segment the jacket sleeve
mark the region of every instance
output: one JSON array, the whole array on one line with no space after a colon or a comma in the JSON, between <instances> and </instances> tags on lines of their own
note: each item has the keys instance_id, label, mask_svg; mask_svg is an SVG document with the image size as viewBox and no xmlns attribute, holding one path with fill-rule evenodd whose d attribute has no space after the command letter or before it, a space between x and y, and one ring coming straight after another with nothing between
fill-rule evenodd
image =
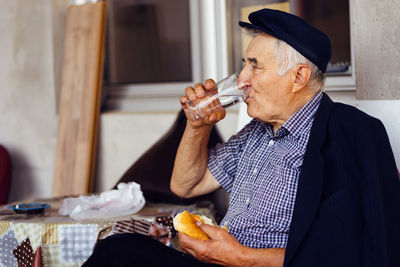
<instances>
[{"instance_id":1,"label":"jacket sleeve","mask_svg":"<svg viewBox=\"0 0 400 267\"><path fill-rule=\"evenodd\" d=\"M361 151L361 170L362 180L361 184L363 212L366 220L366 227L364 237L364 247L363 252L364 261L367 265L378 266L400 266L400 183L396 164L386 131L382 123L378 119L369 118L362 126L358 134L359 138L359 147Z\"/></svg>"}]
</instances>

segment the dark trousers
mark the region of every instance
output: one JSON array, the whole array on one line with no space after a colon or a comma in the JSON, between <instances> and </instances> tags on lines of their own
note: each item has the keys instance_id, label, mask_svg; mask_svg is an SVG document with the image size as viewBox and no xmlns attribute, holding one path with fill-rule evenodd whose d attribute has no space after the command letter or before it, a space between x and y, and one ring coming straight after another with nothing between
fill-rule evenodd
<instances>
[{"instance_id":1,"label":"dark trousers","mask_svg":"<svg viewBox=\"0 0 400 267\"><path fill-rule=\"evenodd\" d=\"M116 234L98 242L95 247L93 253L83 265L85 267L94 266L98 267L105 266L144 266L148 267L155 266L172 266L176 267L183 266L187 267L194 266L204 267L209 266L217 266L219 265L207 264L199 261L190 255L176 250L165 245L147 236L136 234Z\"/></svg>"}]
</instances>

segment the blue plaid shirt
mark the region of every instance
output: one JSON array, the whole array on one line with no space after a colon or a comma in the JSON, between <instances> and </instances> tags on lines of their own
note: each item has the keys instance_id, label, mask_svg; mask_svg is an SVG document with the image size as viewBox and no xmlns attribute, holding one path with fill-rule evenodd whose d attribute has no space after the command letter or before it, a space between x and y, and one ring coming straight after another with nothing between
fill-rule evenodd
<instances>
[{"instance_id":1,"label":"blue plaid shirt","mask_svg":"<svg viewBox=\"0 0 400 267\"><path fill-rule=\"evenodd\" d=\"M241 244L255 248L285 248L287 243L297 189L298 181L309 136L314 117L323 94L319 92L287 121L282 126L274 135L272 125L260 122L254 119L236 135L231 137L226 143L219 144L209 152L208 167L213 175L221 185L230 195L229 209L221 224L227 226L230 233L236 237Z\"/></svg>"}]
</instances>

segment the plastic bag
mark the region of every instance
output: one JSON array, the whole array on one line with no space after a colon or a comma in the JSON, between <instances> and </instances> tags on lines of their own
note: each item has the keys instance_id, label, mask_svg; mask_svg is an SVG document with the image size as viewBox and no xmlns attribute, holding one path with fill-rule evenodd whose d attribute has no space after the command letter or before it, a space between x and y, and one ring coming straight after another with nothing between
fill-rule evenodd
<instances>
[{"instance_id":1,"label":"plastic bag","mask_svg":"<svg viewBox=\"0 0 400 267\"><path fill-rule=\"evenodd\" d=\"M133 182L129 183L119 183L117 189L103 192L99 195L87 196L82 196L75 198L65 198L63 204L59 210L59 214L64 215L68 215L75 220L79 220L103 218L107 218L127 215L136 213L142 209L145 203L145 200L139 184Z\"/></svg>"}]
</instances>

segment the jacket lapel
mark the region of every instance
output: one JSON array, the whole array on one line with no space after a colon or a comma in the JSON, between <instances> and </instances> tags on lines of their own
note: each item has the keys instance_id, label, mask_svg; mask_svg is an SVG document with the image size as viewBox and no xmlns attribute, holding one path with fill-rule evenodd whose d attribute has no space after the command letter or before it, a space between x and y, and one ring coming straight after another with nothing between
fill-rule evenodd
<instances>
[{"instance_id":1,"label":"jacket lapel","mask_svg":"<svg viewBox=\"0 0 400 267\"><path fill-rule=\"evenodd\" d=\"M324 93L319 107L315 116L308 143L303 162L302 171L299 178L295 204L293 213L288 242L285 255L285 261L284 266L288 266L302 241L313 220L318 208L321 196L323 176L323 162L321 152L321 148L326 138L327 124L330 112L333 106L332 100Z\"/></svg>"}]
</instances>

